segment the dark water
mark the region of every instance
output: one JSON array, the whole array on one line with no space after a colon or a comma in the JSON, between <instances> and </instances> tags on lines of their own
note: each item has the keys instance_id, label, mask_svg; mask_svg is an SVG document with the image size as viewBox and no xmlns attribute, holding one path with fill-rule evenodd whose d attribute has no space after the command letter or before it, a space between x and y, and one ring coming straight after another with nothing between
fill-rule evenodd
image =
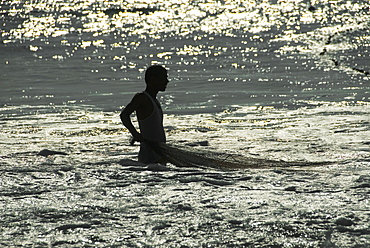
<instances>
[{"instance_id":1,"label":"dark water","mask_svg":"<svg viewBox=\"0 0 370 248\"><path fill-rule=\"evenodd\" d=\"M140 1L118 2L61 1L57 2L33 1L3 1L0 10L1 41L0 46L0 124L0 175L1 246L20 247L370 247L369 172L370 131L369 74L370 17L368 1ZM165 111L165 128L169 141L185 146L189 143L208 141L209 146L194 147L202 150L237 154L250 158L289 161L301 165L305 162L332 162L323 166L299 166L236 170L165 167L135 163L138 146L128 146L129 134L123 127L118 117L121 108L128 103L133 95L144 88L143 75L147 65L162 64L168 68L171 81L166 92L159 96ZM47 156L36 155L44 149L66 153Z\"/></svg>"}]
</instances>

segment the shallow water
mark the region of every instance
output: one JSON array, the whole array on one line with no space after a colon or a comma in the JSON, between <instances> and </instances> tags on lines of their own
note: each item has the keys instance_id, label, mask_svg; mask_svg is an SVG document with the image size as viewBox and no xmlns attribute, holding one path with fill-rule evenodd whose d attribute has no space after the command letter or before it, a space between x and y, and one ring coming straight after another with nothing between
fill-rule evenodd
<instances>
[{"instance_id":1,"label":"shallow water","mask_svg":"<svg viewBox=\"0 0 370 248\"><path fill-rule=\"evenodd\" d=\"M1 39L0 144L0 175L1 246L48 247L370 247L369 177L370 161L369 44L369 1L221 1L156 1L98 2L65 0L57 2L30 1L1 3ZM195 146L190 149L246 156L250 159L296 162L298 166L231 170L208 168L144 165L135 162L139 147L129 145L130 134L123 128L118 117L120 110L136 92L143 90L143 74L147 65L161 63L168 68L171 81L166 92L159 96L165 112L165 129L169 141L190 150L188 144L208 140L209 146ZM43 149L62 152L68 155L36 155ZM310 162L323 162L323 166L311 166Z\"/></svg>"},{"instance_id":2,"label":"shallow water","mask_svg":"<svg viewBox=\"0 0 370 248\"><path fill-rule=\"evenodd\" d=\"M356 1L349 7L347 2L339 1L335 3L320 1L314 3L296 2L227 1L223 3L210 1L156 2L149 4L132 1L121 6L119 1L97 2L81 1L76 5L74 1L65 1L57 3L46 3L42 1L19 3L5 2L2 13L2 52L1 61L2 84L6 90L0 94L3 103L9 105L29 104L34 105L51 104L86 104L112 111L127 103L134 93L143 89L143 74L147 65L159 63L166 65L170 71L171 84L162 99L168 110L175 113L217 111L231 105L269 105L273 103L294 105L294 100L353 101L368 101L369 45L369 7L367 1ZM113 15L111 9L121 9ZM143 13L140 8L150 12Z\"/></svg>"}]
</instances>

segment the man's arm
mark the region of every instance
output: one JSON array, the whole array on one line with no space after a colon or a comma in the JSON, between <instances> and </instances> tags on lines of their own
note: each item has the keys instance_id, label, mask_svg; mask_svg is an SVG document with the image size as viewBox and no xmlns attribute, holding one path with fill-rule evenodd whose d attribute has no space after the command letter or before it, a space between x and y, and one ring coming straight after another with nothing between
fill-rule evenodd
<instances>
[{"instance_id":1,"label":"man's arm","mask_svg":"<svg viewBox=\"0 0 370 248\"><path fill-rule=\"evenodd\" d=\"M139 108L142 103L143 99L143 98L140 94L136 94L133 98L131 102L124 108L120 115L120 118L123 124L129 131L132 135L134 141L143 141L143 137L142 137L141 133L138 132L132 123L130 115Z\"/></svg>"}]
</instances>

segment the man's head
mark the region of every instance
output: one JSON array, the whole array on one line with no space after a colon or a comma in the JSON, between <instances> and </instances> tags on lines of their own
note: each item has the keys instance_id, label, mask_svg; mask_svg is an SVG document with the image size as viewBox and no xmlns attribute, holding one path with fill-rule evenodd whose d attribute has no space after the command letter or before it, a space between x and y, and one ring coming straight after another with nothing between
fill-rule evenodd
<instances>
[{"instance_id":1,"label":"man's head","mask_svg":"<svg viewBox=\"0 0 370 248\"><path fill-rule=\"evenodd\" d=\"M167 85L169 81L168 80L167 70L163 67L159 65L152 65L154 66L150 66L146 71L145 76L145 81L148 87L157 89L159 91L165 91Z\"/></svg>"}]
</instances>

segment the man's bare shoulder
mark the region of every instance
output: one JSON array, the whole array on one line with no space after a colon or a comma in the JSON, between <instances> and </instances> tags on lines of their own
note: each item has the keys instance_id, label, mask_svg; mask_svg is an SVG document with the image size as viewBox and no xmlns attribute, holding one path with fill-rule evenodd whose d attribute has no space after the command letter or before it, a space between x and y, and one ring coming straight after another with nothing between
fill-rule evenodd
<instances>
[{"instance_id":1,"label":"man's bare shoulder","mask_svg":"<svg viewBox=\"0 0 370 248\"><path fill-rule=\"evenodd\" d=\"M132 101L137 101L141 102L146 100L146 97L144 93L142 92L138 92L140 93L136 93L132 99Z\"/></svg>"},{"instance_id":2,"label":"man's bare shoulder","mask_svg":"<svg viewBox=\"0 0 370 248\"><path fill-rule=\"evenodd\" d=\"M148 117L153 112L153 108L152 104L150 100L146 95L145 93L141 92L139 93L137 93L133 98L130 104L133 110L134 109L135 110L137 115L139 119L144 119Z\"/></svg>"},{"instance_id":3,"label":"man's bare shoulder","mask_svg":"<svg viewBox=\"0 0 370 248\"><path fill-rule=\"evenodd\" d=\"M148 97L144 92L140 92L136 94L135 95L133 98L133 100L137 101L143 104L150 104L151 106L151 101L149 97L148 99Z\"/></svg>"},{"instance_id":4,"label":"man's bare shoulder","mask_svg":"<svg viewBox=\"0 0 370 248\"><path fill-rule=\"evenodd\" d=\"M142 105L146 105L148 100L146 96L143 92L141 92L136 94L135 94L130 103L131 104L137 107L141 106Z\"/></svg>"},{"instance_id":5,"label":"man's bare shoulder","mask_svg":"<svg viewBox=\"0 0 370 248\"><path fill-rule=\"evenodd\" d=\"M142 93L138 93L134 95L134 96L131 100L129 104L123 109L122 114L130 114L135 111L136 111L141 108L142 108L142 105L145 105L145 95Z\"/></svg>"}]
</instances>

